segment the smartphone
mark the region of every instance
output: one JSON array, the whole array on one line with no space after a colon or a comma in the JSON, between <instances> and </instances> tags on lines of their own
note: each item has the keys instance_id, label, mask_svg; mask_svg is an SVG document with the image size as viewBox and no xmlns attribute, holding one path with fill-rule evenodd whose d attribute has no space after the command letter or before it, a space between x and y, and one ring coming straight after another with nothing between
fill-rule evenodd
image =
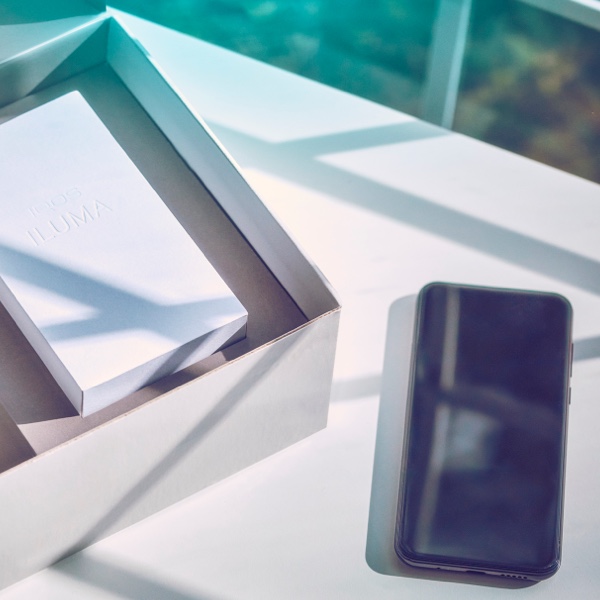
<instances>
[{"instance_id":1,"label":"smartphone","mask_svg":"<svg viewBox=\"0 0 600 600\"><path fill-rule=\"evenodd\" d=\"M549 293L434 283L420 290L417 304L395 543L396 554L409 565L437 569L482 573L512 578L537 580L552 576L560 566L568 405L570 398L572 307L564 297Z\"/></svg>"}]
</instances>

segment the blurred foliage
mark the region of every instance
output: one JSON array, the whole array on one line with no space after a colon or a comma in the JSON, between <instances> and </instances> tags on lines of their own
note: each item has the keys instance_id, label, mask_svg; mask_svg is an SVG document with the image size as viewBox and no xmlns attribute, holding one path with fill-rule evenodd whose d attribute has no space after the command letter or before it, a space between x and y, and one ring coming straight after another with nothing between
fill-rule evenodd
<instances>
[{"instance_id":1,"label":"blurred foliage","mask_svg":"<svg viewBox=\"0 0 600 600\"><path fill-rule=\"evenodd\" d=\"M593 180L600 182L600 33L513 0L474 0L471 23L455 124L456 130ZM112 0L113 6L246 55L412 114L419 116L437 0Z\"/></svg>"},{"instance_id":2,"label":"blurred foliage","mask_svg":"<svg viewBox=\"0 0 600 600\"><path fill-rule=\"evenodd\" d=\"M474 4L469 39L463 69L462 83L454 129L559 168L600 182L600 32L585 27L513 0L480 0Z\"/></svg>"}]
</instances>

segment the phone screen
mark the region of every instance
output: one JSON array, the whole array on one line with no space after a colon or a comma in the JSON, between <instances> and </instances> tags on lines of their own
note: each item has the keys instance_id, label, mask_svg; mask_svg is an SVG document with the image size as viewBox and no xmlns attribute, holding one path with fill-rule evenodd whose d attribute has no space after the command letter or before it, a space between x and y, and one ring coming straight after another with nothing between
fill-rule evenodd
<instances>
[{"instance_id":1,"label":"phone screen","mask_svg":"<svg viewBox=\"0 0 600 600\"><path fill-rule=\"evenodd\" d=\"M396 535L396 552L410 564L530 576L538 579L553 574L559 566L567 414L571 352L571 307L560 295L432 283L421 291L418 303L401 496Z\"/></svg>"}]
</instances>

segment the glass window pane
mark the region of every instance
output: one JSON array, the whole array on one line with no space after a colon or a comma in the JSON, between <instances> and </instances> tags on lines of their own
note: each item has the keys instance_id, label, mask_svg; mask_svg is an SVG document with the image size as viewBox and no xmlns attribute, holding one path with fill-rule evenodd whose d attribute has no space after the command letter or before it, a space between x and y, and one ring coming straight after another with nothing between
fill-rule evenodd
<instances>
[{"instance_id":1,"label":"glass window pane","mask_svg":"<svg viewBox=\"0 0 600 600\"><path fill-rule=\"evenodd\" d=\"M600 32L514 0L477 0L473 6L470 33L463 68L462 80L454 126L456 130L545 163L596 181L600 181Z\"/></svg>"}]
</instances>

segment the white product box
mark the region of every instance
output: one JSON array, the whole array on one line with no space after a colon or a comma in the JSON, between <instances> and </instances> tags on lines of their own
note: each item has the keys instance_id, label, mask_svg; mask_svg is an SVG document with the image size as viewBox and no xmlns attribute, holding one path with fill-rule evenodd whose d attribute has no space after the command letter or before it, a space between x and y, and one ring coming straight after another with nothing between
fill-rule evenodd
<instances>
[{"instance_id":1,"label":"white product box","mask_svg":"<svg viewBox=\"0 0 600 600\"><path fill-rule=\"evenodd\" d=\"M246 338L85 418L80 417L5 310L0 306L0 398L1 410L0 472L0 587L4 587L223 478L323 428L326 424L340 306L328 284L266 209L206 127L171 86L146 52L97 3L73 0L24 2L7 0L0 11L0 123L75 90L83 96L147 180L221 275L248 313ZM0 245L0 261L12 250Z\"/></svg>"},{"instance_id":2,"label":"white product box","mask_svg":"<svg viewBox=\"0 0 600 600\"><path fill-rule=\"evenodd\" d=\"M132 162L78 91L71 92L0 125L0 210L0 243L6 247L5 259L0 263L0 300L78 412L86 416L167 375L207 357L225 345L244 338L247 312L208 260Z\"/></svg>"}]
</instances>

